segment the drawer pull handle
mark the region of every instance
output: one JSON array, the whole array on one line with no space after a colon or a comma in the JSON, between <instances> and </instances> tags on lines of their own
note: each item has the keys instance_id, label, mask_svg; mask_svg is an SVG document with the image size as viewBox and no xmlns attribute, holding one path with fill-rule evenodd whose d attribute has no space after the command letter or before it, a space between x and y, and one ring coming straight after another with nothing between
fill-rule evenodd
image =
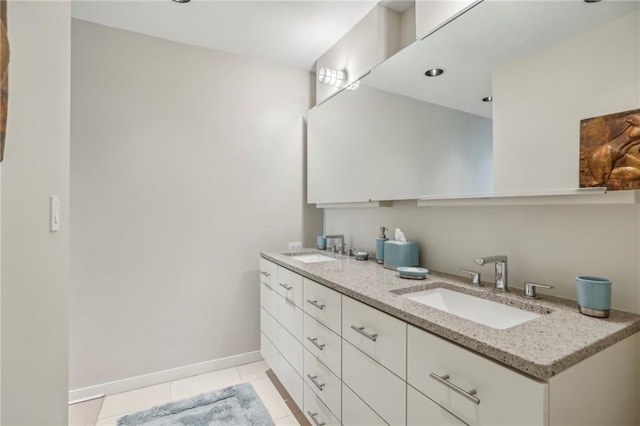
<instances>
[{"instance_id":1,"label":"drawer pull handle","mask_svg":"<svg viewBox=\"0 0 640 426\"><path fill-rule=\"evenodd\" d=\"M269 277L272 275L269 272L261 271L259 272L264 276Z\"/></svg>"},{"instance_id":2,"label":"drawer pull handle","mask_svg":"<svg viewBox=\"0 0 640 426\"><path fill-rule=\"evenodd\" d=\"M318 389L322 391L325 386L325 384L318 383L317 380L316 380L318 376L312 376L309 374L307 374L307 376L311 381Z\"/></svg>"},{"instance_id":3,"label":"drawer pull handle","mask_svg":"<svg viewBox=\"0 0 640 426\"><path fill-rule=\"evenodd\" d=\"M309 410L308 409L307 413L313 421L314 422L316 426L324 426L325 424L318 421L316 418L318 415L318 413L313 413Z\"/></svg>"},{"instance_id":4,"label":"drawer pull handle","mask_svg":"<svg viewBox=\"0 0 640 426\"><path fill-rule=\"evenodd\" d=\"M322 310L326 307L325 306L324 304L318 304L318 301L316 300L309 300L308 298L307 303L308 303L320 310Z\"/></svg>"},{"instance_id":5,"label":"drawer pull handle","mask_svg":"<svg viewBox=\"0 0 640 426\"><path fill-rule=\"evenodd\" d=\"M319 339L315 338L307 337L307 341L308 340L321 351L324 349L325 345L326 344L321 344L316 341Z\"/></svg>"},{"instance_id":6,"label":"drawer pull handle","mask_svg":"<svg viewBox=\"0 0 640 426\"><path fill-rule=\"evenodd\" d=\"M287 297L284 297L285 301L293 307L295 307L296 306L294 301L291 299Z\"/></svg>"},{"instance_id":7,"label":"drawer pull handle","mask_svg":"<svg viewBox=\"0 0 640 426\"><path fill-rule=\"evenodd\" d=\"M375 342L376 341L378 336L377 333L370 334L365 331L364 330L364 326L358 327L354 325L351 325L351 328L369 339Z\"/></svg>"},{"instance_id":8,"label":"drawer pull handle","mask_svg":"<svg viewBox=\"0 0 640 426\"><path fill-rule=\"evenodd\" d=\"M262 282L262 284L266 286L268 288L273 291L273 289L270 284L265 283L267 282Z\"/></svg>"},{"instance_id":9,"label":"drawer pull handle","mask_svg":"<svg viewBox=\"0 0 640 426\"><path fill-rule=\"evenodd\" d=\"M447 374L440 376L430 371L429 376L438 382L444 385L460 395L479 406L480 401L477 397L473 396L478 392L474 389L467 391L452 383L447 380L451 377Z\"/></svg>"},{"instance_id":10,"label":"drawer pull handle","mask_svg":"<svg viewBox=\"0 0 640 426\"><path fill-rule=\"evenodd\" d=\"M280 286L284 288L288 291L293 289L293 287L288 285L285 283L279 283Z\"/></svg>"}]
</instances>

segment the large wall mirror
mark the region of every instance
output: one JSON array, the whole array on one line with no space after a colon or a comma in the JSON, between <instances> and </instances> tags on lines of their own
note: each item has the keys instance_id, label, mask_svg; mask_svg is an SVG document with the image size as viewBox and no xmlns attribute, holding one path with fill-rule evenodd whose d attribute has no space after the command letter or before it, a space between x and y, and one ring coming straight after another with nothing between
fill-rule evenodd
<instances>
[{"instance_id":1,"label":"large wall mirror","mask_svg":"<svg viewBox=\"0 0 640 426\"><path fill-rule=\"evenodd\" d=\"M538 190L577 186L578 142L576 135L580 119L638 107L640 64L639 2L635 1L604 1L590 4L579 0L569 1L486 1L478 3L449 23L423 39L415 42L375 68L361 80L356 90L346 89L309 111L308 135L308 176L309 202L326 203L411 199L434 195L467 195ZM444 72L435 78L424 75L428 69L440 69ZM491 96L494 102L482 101Z\"/></svg>"}]
</instances>

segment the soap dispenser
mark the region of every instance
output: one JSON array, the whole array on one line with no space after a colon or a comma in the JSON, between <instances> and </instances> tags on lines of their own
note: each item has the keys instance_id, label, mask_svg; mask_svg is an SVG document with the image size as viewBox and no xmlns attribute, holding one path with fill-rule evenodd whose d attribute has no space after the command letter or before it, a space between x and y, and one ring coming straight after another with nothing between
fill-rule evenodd
<instances>
[{"instance_id":1,"label":"soap dispenser","mask_svg":"<svg viewBox=\"0 0 640 426\"><path fill-rule=\"evenodd\" d=\"M380 229L380 234L376 241L376 260L378 264L384 264L384 247L385 243L388 239L385 232L389 230L385 227L383 225Z\"/></svg>"}]
</instances>

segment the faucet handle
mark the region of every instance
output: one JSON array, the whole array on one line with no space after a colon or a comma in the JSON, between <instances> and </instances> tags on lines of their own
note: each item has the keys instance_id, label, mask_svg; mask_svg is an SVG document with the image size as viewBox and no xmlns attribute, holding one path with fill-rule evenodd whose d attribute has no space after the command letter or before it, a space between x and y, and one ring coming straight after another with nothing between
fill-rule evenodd
<instances>
[{"instance_id":1,"label":"faucet handle","mask_svg":"<svg viewBox=\"0 0 640 426\"><path fill-rule=\"evenodd\" d=\"M463 269L460 270L460 271L471 275L471 280L470 285L475 286L481 287L483 285L480 280L480 274L479 272Z\"/></svg>"},{"instance_id":2,"label":"faucet handle","mask_svg":"<svg viewBox=\"0 0 640 426\"><path fill-rule=\"evenodd\" d=\"M527 298L535 299L539 298L539 297L536 292L536 288L538 287L542 288L551 289L554 287L549 285L530 282L525 282L524 285L524 294L523 296Z\"/></svg>"}]
</instances>

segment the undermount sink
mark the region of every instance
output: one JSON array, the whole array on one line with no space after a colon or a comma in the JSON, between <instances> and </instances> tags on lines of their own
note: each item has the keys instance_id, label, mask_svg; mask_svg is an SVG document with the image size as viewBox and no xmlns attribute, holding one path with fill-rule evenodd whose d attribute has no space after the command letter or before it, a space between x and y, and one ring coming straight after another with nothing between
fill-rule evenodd
<instances>
[{"instance_id":1,"label":"undermount sink","mask_svg":"<svg viewBox=\"0 0 640 426\"><path fill-rule=\"evenodd\" d=\"M526 322L541 317L538 313L528 311L470 295L445 288L435 288L426 290L402 295L417 302L487 326L496 329L506 329Z\"/></svg>"},{"instance_id":2,"label":"undermount sink","mask_svg":"<svg viewBox=\"0 0 640 426\"><path fill-rule=\"evenodd\" d=\"M331 261L335 261L336 259L331 257L320 254L302 254L300 255L296 255L290 256L294 259L304 263L315 263Z\"/></svg>"}]
</instances>

